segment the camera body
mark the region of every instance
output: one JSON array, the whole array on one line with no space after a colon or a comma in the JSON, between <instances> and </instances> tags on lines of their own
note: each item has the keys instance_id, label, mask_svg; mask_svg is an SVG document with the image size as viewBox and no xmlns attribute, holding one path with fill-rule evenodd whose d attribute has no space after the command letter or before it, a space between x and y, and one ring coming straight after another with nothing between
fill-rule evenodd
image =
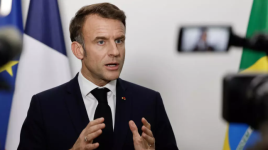
<instances>
[{"instance_id":1,"label":"camera body","mask_svg":"<svg viewBox=\"0 0 268 150\"><path fill-rule=\"evenodd\" d=\"M249 125L254 129L259 129L260 125L265 122L268 118L268 74L261 73L259 74L254 74L243 73L239 74L231 74L227 75L223 78L222 97L223 98L222 103L222 114L224 119L229 122L238 123L245 123Z\"/></svg>"}]
</instances>

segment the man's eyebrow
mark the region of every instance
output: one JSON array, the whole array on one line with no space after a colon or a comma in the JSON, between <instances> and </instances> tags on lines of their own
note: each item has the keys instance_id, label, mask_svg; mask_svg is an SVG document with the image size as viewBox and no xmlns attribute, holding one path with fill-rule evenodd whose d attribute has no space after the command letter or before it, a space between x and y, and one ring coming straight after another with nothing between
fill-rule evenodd
<instances>
[{"instance_id":1,"label":"man's eyebrow","mask_svg":"<svg viewBox=\"0 0 268 150\"><path fill-rule=\"evenodd\" d=\"M98 36L93 40L95 41L100 39L107 40L109 38L102 36Z\"/></svg>"},{"instance_id":2,"label":"man's eyebrow","mask_svg":"<svg viewBox=\"0 0 268 150\"><path fill-rule=\"evenodd\" d=\"M127 37L124 35L122 35L117 38L119 39L125 39Z\"/></svg>"},{"instance_id":3,"label":"man's eyebrow","mask_svg":"<svg viewBox=\"0 0 268 150\"><path fill-rule=\"evenodd\" d=\"M117 38L115 39L125 39L125 35L122 35Z\"/></svg>"},{"instance_id":4,"label":"man's eyebrow","mask_svg":"<svg viewBox=\"0 0 268 150\"><path fill-rule=\"evenodd\" d=\"M107 40L108 38L104 36L98 36L92 41L100 40L98 39ZM122 35L116 38L117 39L125 39L125 35Z\"/></svg>"}]
</instances>

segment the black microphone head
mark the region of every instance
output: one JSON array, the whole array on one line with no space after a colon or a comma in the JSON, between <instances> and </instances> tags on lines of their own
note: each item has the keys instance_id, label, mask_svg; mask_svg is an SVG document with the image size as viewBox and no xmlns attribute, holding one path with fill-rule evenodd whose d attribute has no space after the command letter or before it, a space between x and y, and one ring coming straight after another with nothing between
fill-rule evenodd
<instances>
[{"instance_id":1,"label":"black microphone head","mask_svg":"<svg viewBox=\"0 0 268 150\"><path fill-rule=\"evenodd\" d=\"M17 29L13 27L2 27L4 28L0 28L0 67L7 63L8 61L12 60L12 59L20 54L22 50L22 37L21 32Z\"/></svg>"}]
</instances>

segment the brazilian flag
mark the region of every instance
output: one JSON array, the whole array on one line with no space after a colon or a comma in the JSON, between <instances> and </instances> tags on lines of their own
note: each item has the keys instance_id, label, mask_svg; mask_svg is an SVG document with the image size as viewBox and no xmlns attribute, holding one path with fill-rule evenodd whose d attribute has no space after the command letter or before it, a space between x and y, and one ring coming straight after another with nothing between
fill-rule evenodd
<instances>
[{"instance_id":1,"label":"brazilian flag","mask_svg":"<svg viewBox=\"0 0 268 150\"><path fill-rule=\"evenodd\" d=\"M225 139L224 143L223 150L243 150L256 143L256 141L260 139L260 134L257 132L251 129L249 126L240 124L236 124L230 123L227 128ZM253 36L255 33L262 32L267 32L268 34L268 0L254 0L252 7L249 21L246 36L249 37ZM268 60L266 54L267 53L254 51L245 48L244 47L240 65L240 70L242 73L245 72L267 72L268 74Z\"/></svg>"}]
</instances>

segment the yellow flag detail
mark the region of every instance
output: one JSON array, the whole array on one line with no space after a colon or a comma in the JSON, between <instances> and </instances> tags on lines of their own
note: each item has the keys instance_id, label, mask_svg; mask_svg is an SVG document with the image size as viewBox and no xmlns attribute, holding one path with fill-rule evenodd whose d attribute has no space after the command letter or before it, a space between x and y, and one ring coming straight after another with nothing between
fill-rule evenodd
<instances>
[{"instance_id":1,"label":"yellow flag detail","mask_svg":"<svg viewBox=\"0 0 268 150\"><path fill-rule=\"evenodd\" d=\"M263 72L267 73L268 71L268 60L267 56L263 56L265 57L260 58L258 61L248 68L245 70L241 72L247 72L245 73L250 72Z\"/></svg>"},{"instance_id":2,"label":"yellow flag detail","mask_svg":"<svg viewBox=\"0 0 268 150\"><path fill-rule=\"evenodd\" d=\"M18 64L18 61L11 61L9 62L5 65L0 68L0 73L4 71L6 71L11 75L9 76L13 76L13 74L12 67L17 64Z\"/></svg>"}]
</instances>

